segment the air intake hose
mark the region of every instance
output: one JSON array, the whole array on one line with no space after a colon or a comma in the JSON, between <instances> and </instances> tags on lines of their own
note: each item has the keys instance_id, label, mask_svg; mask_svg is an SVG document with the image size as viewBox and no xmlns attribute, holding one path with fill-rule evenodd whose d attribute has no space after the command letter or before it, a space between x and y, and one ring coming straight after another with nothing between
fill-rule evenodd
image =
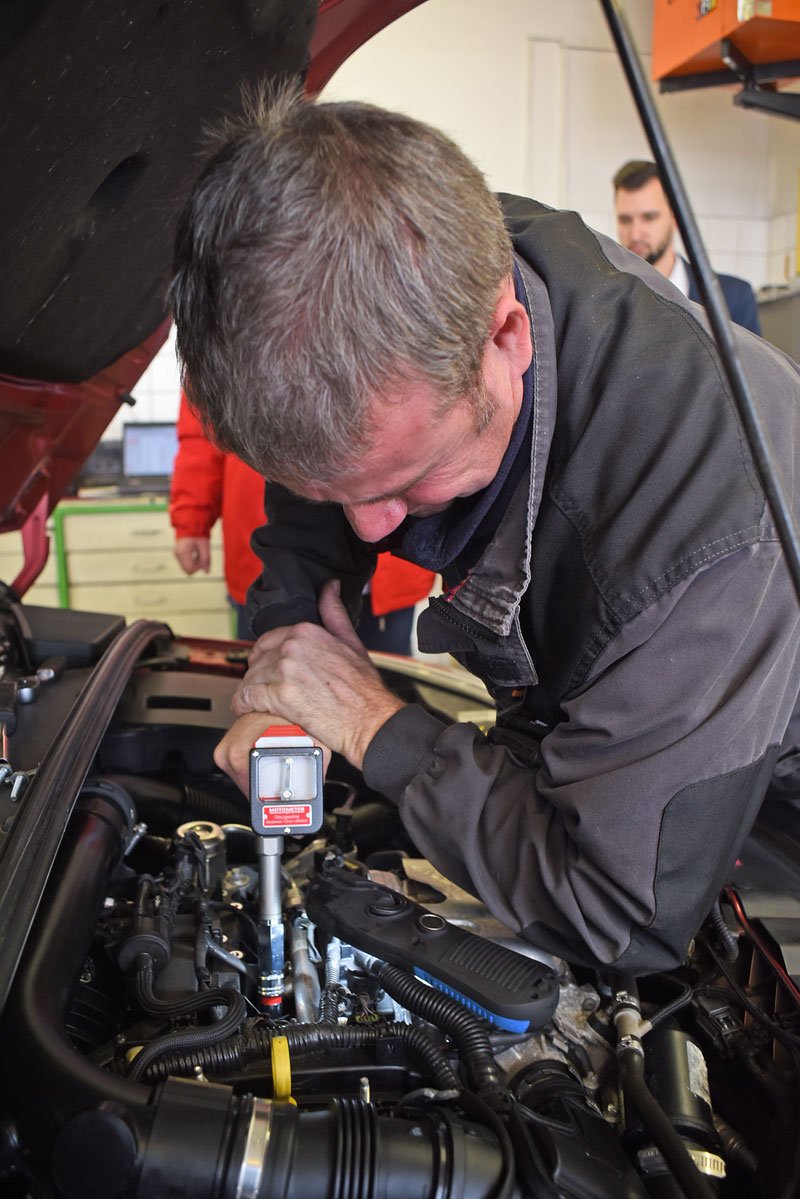
<instances>
[{"instance_id":1,"label":"air intake hose","mask_svg":"<svg viewBox=\"0 0 800 1199\"><path fill-rule=\"evenodd\" d=\"M379 1115L373 1106L356 1099L334 1099L326 1111L303 1112L292 1106L250 1096L235 1098L228 1088L171 1078L164 1086L135 1195L137 1199L162 1199L167 1192L174 1199L304 1199L316 1195L337 1199L409 1199L490 1199L503 1173L503 1158L494 1134L478 1125L467 1125L444 1110L421 1113L412 1120Z\"/></svg>"}]
</instances>

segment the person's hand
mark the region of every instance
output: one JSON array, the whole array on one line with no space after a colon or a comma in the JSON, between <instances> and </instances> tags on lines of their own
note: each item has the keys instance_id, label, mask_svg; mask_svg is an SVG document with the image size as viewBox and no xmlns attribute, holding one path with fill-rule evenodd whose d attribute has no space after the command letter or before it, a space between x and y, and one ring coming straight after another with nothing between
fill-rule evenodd
<instances>
[{"instance_id":1,"label":"person's hand","mask_svg":"<svg viewBox=\"0 0 800 1199\"><path fill-rule=\"evenodd\" d=\"M273 724L285 724L287 720L264 712L250 712L235 720L214 751L214 760L217 766L231 777L245 795L249 797L250 777L250 752L256 740ZM321 745L323 752L323 770L327 771L331 755L326 746Z\"/></svg>"},{"instance_id":2,"label":"person's hand","mask_svg":"<svg viewBox=\"0 0 800 1199\"><path fill-rule=\"evenodd\" d=\"M190 575L199 570L209 573L210 565L210 541L208 537L180 537L175 540L174 554L184 572Z\"/></svg>"},{"instance_id":3,"label":"person's hand","mask_svg":"<svg viewBox=\"0 0 800 1199\"><path fill-rule=\"evenodd\" d=\"M238 717L253 712L278 712L289 722L300 725L309 735L332 750L342 753L352 765L360 769L368 746L380 727L405 704L386 689L355 631L339 596L339 580L330 580L323 588L318 606L324 627L306 623L275 629L263 634L255 643L248 659L249 668L233 697L232 706Z\"/></svg>"}]
</instances>

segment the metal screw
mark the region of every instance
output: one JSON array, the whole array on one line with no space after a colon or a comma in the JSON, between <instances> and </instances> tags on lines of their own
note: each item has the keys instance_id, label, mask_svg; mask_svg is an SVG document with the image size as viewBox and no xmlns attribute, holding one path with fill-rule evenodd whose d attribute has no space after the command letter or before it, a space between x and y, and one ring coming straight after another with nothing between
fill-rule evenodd
<instances>
[{"instance_id":1,"label":"metal screw","mask_svg":"<svg viewBox=\"0 0 800 1199\"><path fill-rule=\"evenodd\" d=\"M10 763L6 760L0 760L0 785L5 784L13 773L13 769Z\"/></svg>"}]
</instances>

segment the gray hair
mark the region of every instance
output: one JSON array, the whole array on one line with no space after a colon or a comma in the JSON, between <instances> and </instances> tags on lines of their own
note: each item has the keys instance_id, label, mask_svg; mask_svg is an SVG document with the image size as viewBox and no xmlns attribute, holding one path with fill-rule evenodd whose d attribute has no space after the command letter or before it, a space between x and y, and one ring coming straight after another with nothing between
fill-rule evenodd
<instances>
[{"instance_id":1,"label":"gray hair","mask_svg":"<svg viewBox=\"0 0 800 1199\"><path fill-rule=\"evenodd\" d=\"M360 103L313 103L287 87L276 94L250 98L243 117L220 128L217 151L194 188L180 222L170 296L188 396L218 446L241 457L266 477L288 483L330 483L345 466L354 464L371 441L370 402L410 383L432 386L443 410L462 398L474 403L478 428L488 422L492 402L481 385L482 359L501 285L512 269L511 245L500 207L477 167L442 133L407 116Z\"/></svg>"}]
</instances>

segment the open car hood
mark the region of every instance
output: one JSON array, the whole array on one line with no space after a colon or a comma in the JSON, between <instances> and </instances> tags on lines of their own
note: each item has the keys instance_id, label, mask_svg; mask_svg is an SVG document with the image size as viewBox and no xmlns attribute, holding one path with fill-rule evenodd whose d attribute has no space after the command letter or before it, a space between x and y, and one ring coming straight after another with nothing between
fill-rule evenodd
<instances>
[{"instance_id":1,"label":"open car hood","mask_svg":"<svg viewBox=\"0 0 800 1199\"><path fill-rule=\"evenodd\" d=\"M0 41L0 152L6 185L0 194L0 251L6 282L0 300L0 533L29 526L30 567L16 585L22 591L37 572L36 556L44 558L43 523L166 337L165 288L170 269L175 223L202 163L204 128L237 107L243 85L306 73L307 87L317 91L355 48L421 0L244 0L125 0L110 6L102 0L15 0L4 17Z\"/></svg>"}]
</instances>

